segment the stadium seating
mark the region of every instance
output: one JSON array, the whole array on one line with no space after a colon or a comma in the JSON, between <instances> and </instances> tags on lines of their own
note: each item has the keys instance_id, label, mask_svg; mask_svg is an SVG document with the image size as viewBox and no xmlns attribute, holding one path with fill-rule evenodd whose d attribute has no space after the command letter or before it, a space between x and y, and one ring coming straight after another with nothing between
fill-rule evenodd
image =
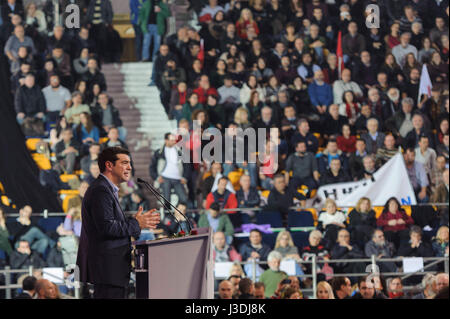
<instances>
[{"instance_id":1,"label":"stadium seating","mask_svg":"<svg viewBox=\"0 0 450 319\"><path fill-rule=\"evenodd\" d=\"M256 213L256 218L257 224L263 225L264 224L269 224L274 228L283 227L282 217L280 213L279 212L265 211L261 211Z\"/></svg>"},{"instance_id":2,"label":"stadium seating","mask_svg":"<svg viewBox=\"0 0 450 319\"><path fill-rule=\"evenodd\" d=\"M38 222L38 226L41 228L47 233L56 231L57 227L62 223L64 222L64 221L62 217L50 217L46 218L40 218Z\"/></svg>"},{"instance_id":3,"label":"stadium seating","mask_svg":"<svg viewBox=\"0 0 450 319\"><path fill-rule=\"evenodd\" d=\"M288 227L314 227L314 219L312 215L309 211L303 211L299 212L295 211L290 211L288 214Z\"/></svg>"}]
</instances>

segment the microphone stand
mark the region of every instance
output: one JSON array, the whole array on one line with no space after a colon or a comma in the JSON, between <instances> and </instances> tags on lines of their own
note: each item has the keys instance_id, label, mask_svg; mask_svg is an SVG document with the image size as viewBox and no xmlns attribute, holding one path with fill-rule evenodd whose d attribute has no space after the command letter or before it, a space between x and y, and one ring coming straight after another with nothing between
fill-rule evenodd
<instances>
[{"instance_id":1,"label":"microphone stand","mask_svg":"<svg viewBox=\"0 0 450 319\"><path fill-rule=\"evenodd\" d=\"M184 217L189 227L189 235L193 228L192 225L190 221L185 214L184 214L167 200L156 188L146 181L138 177L137 182L144 185L145 185L148 190L154 195L164 208L171 214L181 227L181 223L180 222L176 217L174 213L172 212L171 207L174 209Z\"/></svg>"}]
</instances>

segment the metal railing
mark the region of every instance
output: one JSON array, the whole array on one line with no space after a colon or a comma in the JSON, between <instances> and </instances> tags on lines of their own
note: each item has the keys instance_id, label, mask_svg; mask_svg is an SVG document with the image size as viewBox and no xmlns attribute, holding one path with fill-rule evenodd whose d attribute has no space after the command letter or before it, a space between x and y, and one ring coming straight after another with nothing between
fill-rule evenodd
<instances>
[{"instance_id":1,"label":"metal railing","mask_svg":"<svg viewBox=\"0 0 450 319\"><path fill-rule=\"evenodd\" d=\"M372 272L358 273L338 273L326 274L327 277L357 277L366 276L371 274L400 277L404 280L412 276L418 275L423 276L427 274L437 274L436 270L428 271L424 271L439 264L444 262L444 272L448 274L449 272L449 257L424 257L423 262L431 262L417 271L412 273L398 272L378 272L374 270L378 268L376 263L395 262L402 262L405 257L387 258L377 258L375 254L370 257L372 258L349 259L327 259L329 260L319 259L315 255L309 260L296 261L297 264L311 264L311 274L295 275L295 277L302 278L312 278L312 289L302 289L303 292L312 292L312 298L316 299L317 291L317 270L319 264L354 263L367 263L371 265ZM257 266L262 265L267 265L269 262L258 261L254 259L246 262L235 262L241 265L252 265L252 271L251 278L253 282L257 282ZM411 287L404 287L404 291L417 289L413 286ZM216 280L227 279L224 277L215 277Z\"/></svg>"}]
</instances>

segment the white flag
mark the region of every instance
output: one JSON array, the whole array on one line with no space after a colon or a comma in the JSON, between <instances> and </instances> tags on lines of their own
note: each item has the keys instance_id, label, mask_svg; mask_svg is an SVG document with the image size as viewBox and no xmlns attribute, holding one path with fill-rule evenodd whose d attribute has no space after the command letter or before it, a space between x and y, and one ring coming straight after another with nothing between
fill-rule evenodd
<instances>
[{"instance_id":1,"label":"white flag","mask_svg":"<svg viewBox=\"0 0 450 319\"><path fill-rule=\"evenodd\" d=\"M431 97L432 84L427 68L426 64L424 64L422 70L420 82L419 91L418 102L420 102L420 99L423 94L425 94L429 97Z\"/></svg>"}]
</instances>

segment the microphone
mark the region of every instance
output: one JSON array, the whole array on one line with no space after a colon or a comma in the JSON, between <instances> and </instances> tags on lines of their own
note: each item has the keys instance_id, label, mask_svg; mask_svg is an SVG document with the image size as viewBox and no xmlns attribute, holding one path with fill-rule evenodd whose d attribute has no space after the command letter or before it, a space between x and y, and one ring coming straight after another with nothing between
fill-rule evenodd
<instances>
[{"instance_id":1,"label":"microphone","mask_svg":"<svg viewBox=\"0 0 450 319\"><path fill-rule=\"evenodd\" d=\"M193 228L191 223L189 219L187 218L185 214L184 214L167 200L158 190L149 183L141 178L137 178L137 182L141 184L144 184L147 188L157 199L166 210L171 214L181 227L181 224L171 209L171 207L174 209L184 217L189 227L189 233L191 232Z\"/></svg>"}]
</instances>

